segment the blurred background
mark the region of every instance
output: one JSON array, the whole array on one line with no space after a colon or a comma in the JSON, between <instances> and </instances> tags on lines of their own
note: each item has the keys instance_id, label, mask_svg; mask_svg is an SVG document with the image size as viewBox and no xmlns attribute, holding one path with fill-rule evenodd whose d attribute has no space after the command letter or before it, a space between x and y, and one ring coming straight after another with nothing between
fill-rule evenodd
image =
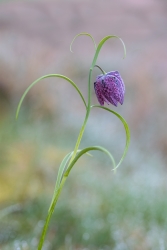
<instances>
[{"instance_id":1,"label":"blurred background","mask_svg":"<svg viewBox=\"0 0 167 250\"><path fill-rule=\"evenodd\" d=\"M46 250L110 250L141 250L167 249L167 134L166 126L167 122L166 110L167 104L167 0L142 0L92 1L88 0L18 1L0 1L0 249L5 250L11 249L22 250L37 249L37 245L53 192L58 169L60 162L67 153L73 150L85 113L85 108L77 93L68 82L54 78L41 81L29 92L24 101L17 122L14 117L18 103L24 91L34 80L43 75L53 73L64 74L75 82L87 99L87 87L88 73L94 53L94 47L90 38L82 36L77 39L73 45L73 53L68 49L74 36L81 32L91 33L97 43L105 36L114 34L121 37L126 44L127 52L127 57L123 59L123 49L119 39L108 40L100 52L97 64L107 71L118 70L125 82L126 90L124 105L116 108L110 107L121 114L129 124L131 132L131 142L128 154L115 175L112 171L109 160L101 153L92 153L93 157L83 156L72 170L59 200L48 231L44 248ZM118 163L125 145L125 133L122 125L116 117L102 110L92 110L80 148L90 145L101 145L110 150ZM92 87L92 103L97 105L97 101ZM100 71L95 67L92 82Z\"/></svg>"}]
</instances>

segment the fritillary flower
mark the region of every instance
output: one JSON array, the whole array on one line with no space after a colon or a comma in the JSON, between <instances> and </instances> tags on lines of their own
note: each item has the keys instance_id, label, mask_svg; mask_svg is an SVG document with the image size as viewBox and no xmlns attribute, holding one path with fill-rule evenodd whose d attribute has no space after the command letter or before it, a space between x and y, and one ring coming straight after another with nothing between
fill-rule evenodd
<instances>
[{"instance_id":1,"label":"fritillary flower","mask_svg":"<svg viewBox=\"0 0 167 250\"><path fill-rule=\"evenodd\" d=\"M115 106L117 106L118 102L122 105L124 101L125 87L124 83L118 71L112 71L105 74L100 74L102 75L97 76L96 81L94 84L94 87L97 98L100 104L101 105L103 106L105 101L108 105L110 103L114 105Z\"/></svg>"}]
</instances>

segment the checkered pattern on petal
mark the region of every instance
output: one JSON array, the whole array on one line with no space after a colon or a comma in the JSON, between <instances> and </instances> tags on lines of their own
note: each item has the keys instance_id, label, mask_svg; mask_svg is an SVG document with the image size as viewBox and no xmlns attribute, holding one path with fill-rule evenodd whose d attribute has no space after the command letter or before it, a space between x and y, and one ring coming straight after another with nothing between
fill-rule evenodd
<instances>
[{"instance_id":1,"label":"checkered pattern on petal","mask_svg":"<svg viewBox=\"0 0 167 250\"><path fill-rule=\"evenodd\" d=\"M104 102L113 104L115 106L117 106L118 102L122 105L124 101L125 87L124 83L118 71L112 71L105 74L106 75L101 75L97 76L96 81L94 84L95 92L97 97L100 104L100 105L104 105Z\"/></svg>"}]
</instances>

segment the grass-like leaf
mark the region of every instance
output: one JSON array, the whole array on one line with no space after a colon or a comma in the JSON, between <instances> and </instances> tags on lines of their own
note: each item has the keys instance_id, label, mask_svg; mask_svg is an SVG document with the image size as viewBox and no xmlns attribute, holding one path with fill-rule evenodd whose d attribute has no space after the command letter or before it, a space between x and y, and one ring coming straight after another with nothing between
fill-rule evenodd
<instances>
[{"instance_id":1,"label":"grass-like leaf","mask_svg":"<svg viewBox=\"0 0 167 250\"><path fill-rule=\"evenodd\" d=\"M62 178L63 178L63 175L67 167L67 165L69 162L69 161L73 154L73 150L72 152L68 153L63 159L60 165L58 172L56 183L53 196L51 204L49 210L50 210L52 204L55 197L56 193L60 186ZM91 154L87 153L87 155L92 156ZM76 151L78 152L82 151L80 150Z\"/></svg>"},{"instance_id":2,"label":"grass-like leaf","mask_svg":"<svg viewBox=\"0 0 167 250\"><path fill-rule=\"evenodd\" d=\"M71 152L67 154L62 161L59 168L57 178L55 187L53 196L49 210L49 212L52 204L57 191L60 186L61 180L62 180L63 174L67 166L67 164L69 161L73 153L74 152Z\"/></svg>"},{"instance_id":3,"label":"grass-like leaf","mask_svg":"<svg viewBox=\"0 0 167 250\"><path fill-rule=\"evenodd\" d=\"M94 58L92 62L92 69L93 69L95 65L100 51L103 45L108 39L112 38L116 38L120 40L123 46L124 52L124 56L123 58L127 57L126 56L126 48L124 43L122 39L115 35L110 35L105 37L100 41L100 44L99 42L98 46L95 53Z\"/></svg>"},{"instance_id":4,"label":"grass-like leaf","mask_svg":"<svg viewBox=\"0 0 167 250\"><path fill-rule=\"evenodd\" d=\"M48 74L50 75L46 75L41 77L36 80L26 89L21 98L17 108L16 115L16 119L18 118L19 112L23 101L26 95L33 86L41 80L52 77L55 77L64 79L70 83L77 91L81 97L83 101L86 108L87 108L87 105L85 100L81 92L77 86L72 80L67 77L63 75L57 74Z\"/></svg>"},{"instance_id":5,"label":"grass-like leaf","mask_svg":"<svg viewBox=\"0 0 167 250\"><path fill-rule=\"evenodd\" d=\"M71 170L74 165L82 155L90 151L95 150L101 151L107 154L110 158L114 167L113 169L115 169L116 168L115 161L113 157L109 151L103 147L97 146L90 146L92 147L88 147L81 150L79 152L75 157L68 167L64 175L64 176L68 176Z\"/></svg>"},{"instance_id":6,"label":"grass-like leaf","mask_svg":"<svg viewBox=\"0 0 167 250\"><path fill-rule=\"evenodd\" d=\"M72 46L76 38L83 35L89 36L92 40L94 44L95 49L96 51L96 46L97 48L94 38L88 33L83 33L85 32L81 33L80 33L75 36L72 41L70 45L70 51L73 52L72 50Z\"/></svg>"},{"instance_id":7,"label":"grass-like leaf","mask_svg":"<svg viewBox=\"0 0 167 250\"><path fill-rule=\"evenodd\" d=\"M113 157L110 153L109 151L102 147L98 146L91 146L93 147L88 147L84 149L76 151L78 152L78 153L66 169L67 162L68 162L73 152L66 155L62 162L61 166L60 167L54 194L52 199L51 204L49 208L48 213L43 229L42 234L40 238L38 246L38 250L41 250L42 248L45 237L49 224L50 220L55 208L55 206L59 197L60 193L69 174L72 168L79 158L84 154L90 151L94 150L98 150L103 152L107 154L110 158L113 164L115 170L115 161ZM64 174L64 172L65 168L66 170Z\"/></svg>"},{"instance_id":8,"label":"grass-like leaf","mask_svg":"<svg viewBox=\"0 0 167 250\"><path fill-rule=\"evenodd\" d=\"M118 117L121 121L123 124L126 134L126 143L124 151L122 156L119 162L113 170L114 170L119 167L125 157L128 150L128 149L130 142L130 130L128 125L124 118L119 114L116 112L106 107L98 105L92 105L91 108L95 107L103 109L108 111L112 113Z\"/></svg>"}]
</instances>

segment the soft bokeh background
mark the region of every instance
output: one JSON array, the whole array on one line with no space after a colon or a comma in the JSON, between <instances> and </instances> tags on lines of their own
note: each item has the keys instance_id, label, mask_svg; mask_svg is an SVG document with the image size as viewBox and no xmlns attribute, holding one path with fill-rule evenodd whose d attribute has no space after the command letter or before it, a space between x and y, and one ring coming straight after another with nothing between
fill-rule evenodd
<instances>
[{"instance_id":1,"label":"soft bokeh background","mask_svg":"<svg viewBox=\"0 0 167 250\"><path fill-rule=\"evenodd\" d=\"M120 36L125 42L127 49L127 57L123 60L123 49L120 41L115 39L107 41L98 58L98 64L106 71L119 70L126 84L126 93L124 105L117 108L111 107L122 115L128 121L131 131L131 144L126 158L115 175L111 171L110 161L100 153L93 153L93 157L85 156L76 164L65 186L52 219L43 249L48 250L80 249L85 250L108 249L119 250L167 250L167 133L166 129L167 119L166 111L167 103L167 28L167 0L141 0L135 1L129 0L105 1L95 0L55 0L53 1L0 1L0 8L0 249L5 250L15 249L20 250L37 249L38 241L51 199L58 168L63 157L73 149L85 114L85 109L77 93L67 82L57 79L49 79L39 83L31 90L24 101L18 121L15 121L15 113L17 105L22 94L32 81L45 74L54 73L64 74L76 82L86 98L88 73L94 51L93 44L89 37L79 37L73 46L73 55L69 50L69 46L76 33L87 32L93 35L97 43L106 35L113 34ZM125 135L122 124L113 116L101 110L93 110L85 132L81 147L89 145L101 145L107 147L113 154L118 162L123 151L125 143ZM101 72L96 68L93 74L93 78ZM93 103L97 103L95 95L92 90Z\"/></svg>"}]
</instances>

